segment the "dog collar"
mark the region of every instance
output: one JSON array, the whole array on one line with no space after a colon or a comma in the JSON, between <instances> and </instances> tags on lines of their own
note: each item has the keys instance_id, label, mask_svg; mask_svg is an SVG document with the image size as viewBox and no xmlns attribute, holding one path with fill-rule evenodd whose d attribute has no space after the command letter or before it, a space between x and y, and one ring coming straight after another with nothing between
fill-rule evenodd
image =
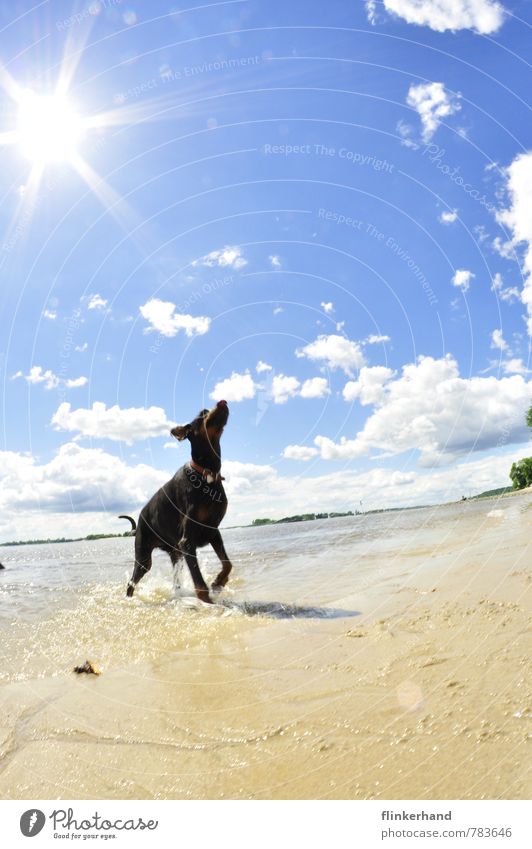
<instances>
[{"instance_id":1,"label":"dog collar","mask_svg":"<svg viewBox=\"0 0 532 849\"><path fill-rule=\"evenodd\" d=\"M191 459L189 465L193 470L202 475L206 480L210 484L221 481L226 479L221 475L221 472L216 473L208 469L201 466Z\"/></svg>"}]
</instances>

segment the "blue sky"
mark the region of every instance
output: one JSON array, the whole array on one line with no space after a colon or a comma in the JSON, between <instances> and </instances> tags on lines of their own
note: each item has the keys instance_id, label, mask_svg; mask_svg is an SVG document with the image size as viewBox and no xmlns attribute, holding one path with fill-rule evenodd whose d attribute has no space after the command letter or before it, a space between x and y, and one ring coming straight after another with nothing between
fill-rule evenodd
<instances>
[{"instance_id":1,"label":"blue sky","mask_svg":"<svg viewBox=\"0 0 532 849\"><path fill-rule=\"evenodd\" d=\"M232 413L223 441L224 468L231 500L228 524L312 509L350 509L431 503L505 484L512 460L531 453L523 416L532 399L530 336L532 329L532 125L530 119L530 6L526 2L399 0L379 2L191 3L180 13L170 2L55 2L4 4L0 24L1 286L2 477L0 540L116 529L116 511L134 511L188 457L184 446L170 440L169 429L224 396Z\"/></svg>"}]
</instances>

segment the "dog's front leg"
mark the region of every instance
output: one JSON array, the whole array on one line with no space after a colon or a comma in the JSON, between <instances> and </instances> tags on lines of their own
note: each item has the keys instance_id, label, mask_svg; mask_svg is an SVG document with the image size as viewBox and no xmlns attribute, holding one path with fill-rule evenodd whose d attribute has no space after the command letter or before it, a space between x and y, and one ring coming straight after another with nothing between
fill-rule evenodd
<instances>
[{"instance_id":1,"label":"dog's front leg","mask_svg":"<svg viewBox=\"0 0 532 849\"><path fill-rule=\"evenodd\" d=\"M179 544L179 549L183 554L191 575L195 588L196 594L199 600L206 603L213 603L209 595L209 591L200 570L196 554L196 546L193 541L184 537Z\"/></svg>"},{"instance_id":2,"label":"dog's front leg","mask_svg":"<svg viewBox=\"0 0 532 849\"><path fill-rule=\"evenodd\" d=\"M222 569L216 578L212 585L212 590L217 591L221 590L227 583L232 568L232 564L228 557L222 540L221 534L217 529L211 541L211 544L222 565Z\"/></svg>"}]
</instances>

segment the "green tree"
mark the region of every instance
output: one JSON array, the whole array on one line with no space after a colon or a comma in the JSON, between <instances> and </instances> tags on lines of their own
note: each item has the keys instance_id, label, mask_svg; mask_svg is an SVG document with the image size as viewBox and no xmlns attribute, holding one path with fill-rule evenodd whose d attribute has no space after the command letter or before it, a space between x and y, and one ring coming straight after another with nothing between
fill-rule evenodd
<instances>
[{"instance_id":1,"label":"green tree","mask_svg":"<svg viewBox=\"0 0 532 849\"><path fill-rule=\"evenodd\" d=\"M510 476L512 482L513 488L518 490L528 487L532 485L532 457L528 457L512 464ZM527 426L532 430L532 404L527 412L525 417Z\"/></svg>"},{"instance_id":2,"label":"green tree","mask_svg":"<svg viewBox=\"0 0 532 849\"><path fill-rule=\"evenodd\" d=\"M522 489L532 485L532 456L513 463L511 468L510 475L514 489Z\"/></svg>"}]
</instances>

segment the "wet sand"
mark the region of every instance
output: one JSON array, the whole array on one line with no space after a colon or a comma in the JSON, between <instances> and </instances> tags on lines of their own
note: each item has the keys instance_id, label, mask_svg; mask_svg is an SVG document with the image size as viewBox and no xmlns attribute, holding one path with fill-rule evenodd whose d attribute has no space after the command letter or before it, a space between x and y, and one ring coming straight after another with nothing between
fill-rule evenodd
<instances>
[{"instance_id":1,"label":"wet sand","mask_svg":"<svg viewBox=\"0 0 532 849\"><path fill-rule=\"evenodd\" d=\"M422 547L401 542L399 567L390 578L384 566L376 567L370 602L359 590L351 594L344 580L334 601L339 614L329 619L316 615L275 618L268 607L257 606L234 616L202 609L185 611L184 639L151 657L131 663L106 664L100 677L62 674L5 683L0 687L0 794L1 798L250 799L375 799L439 798L444 799L530 798L527 750L532 705L530 663L530 529L532 521L532 493L465 506L461 519L442 509L439 527ZM334 581L334 553L329 549L326 558ZM137 640L134 623L124 639ZM72 661L66 647L65 670Z\"/></svg>"}]
</instances>

